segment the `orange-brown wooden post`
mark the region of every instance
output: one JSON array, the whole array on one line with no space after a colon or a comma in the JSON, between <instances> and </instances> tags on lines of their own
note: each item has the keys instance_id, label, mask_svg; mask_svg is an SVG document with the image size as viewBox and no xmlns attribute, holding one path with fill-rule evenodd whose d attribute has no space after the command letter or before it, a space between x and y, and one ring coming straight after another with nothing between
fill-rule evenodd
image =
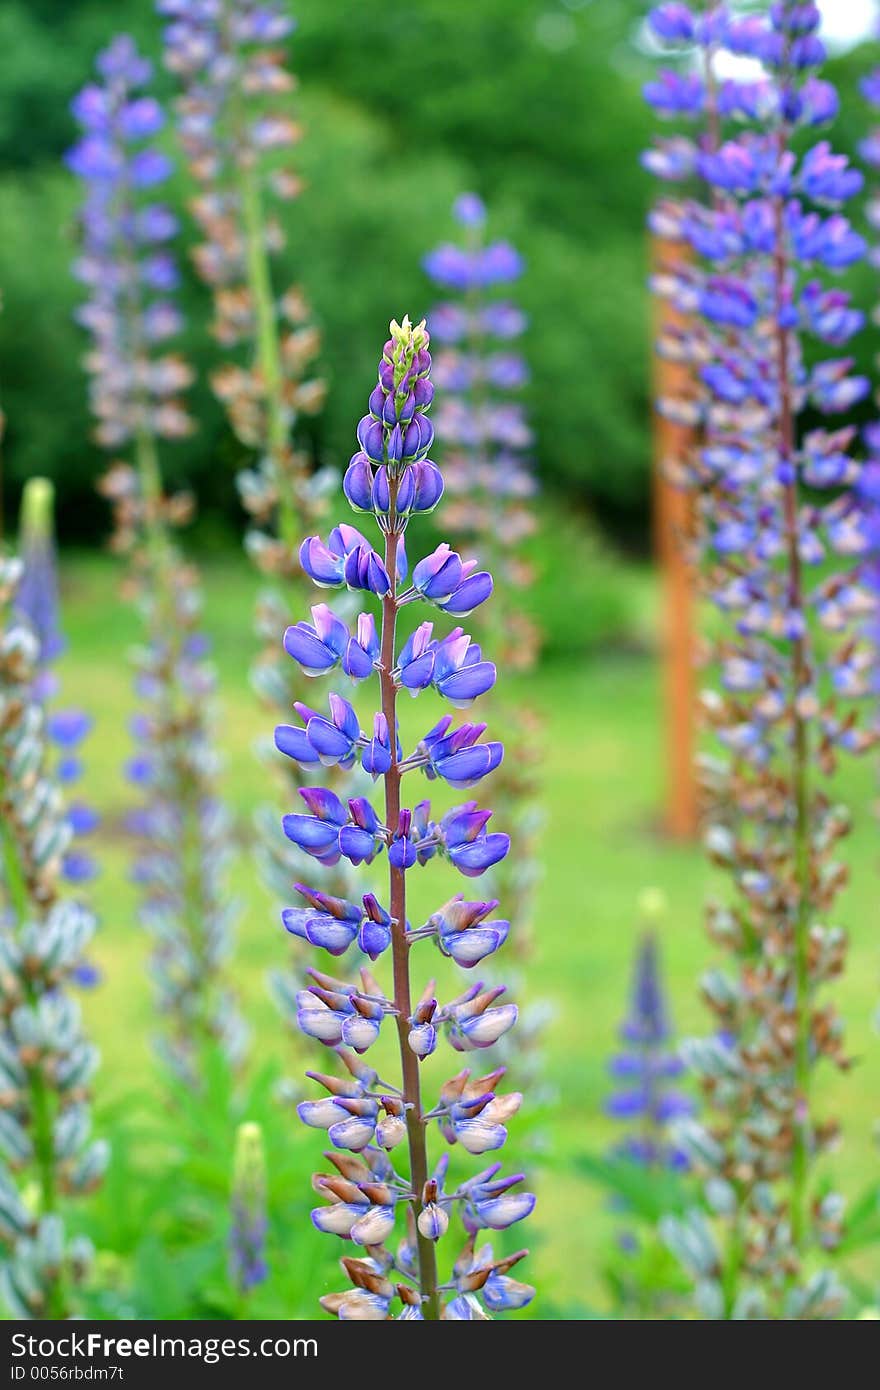
<instances>
[{"instance_id":1,"label":"orange-brown wooden post","mask_svg":"<svg viewBox=\"0 0 880 1390\"><path fill-rule=\"evenodd\" d=\"M696 689L695 652L695 576L687 556L687 539L691 532L692 504L688 491L669 479L696 444L696 428L667 418L653 407L653 482L654 542L661 583L661 657L663 665L663 732L665 767L664 828L673 838L685 840L695 836L698 818L695 717ZM682 327L685 321L664 299L654 297L652 368L653 400L694 396L689 366L658 354L655 346L663 327ZM654 273L672 270L688 255L684 244L654 237L650 246Z\"/></svg>"}]
</instances>

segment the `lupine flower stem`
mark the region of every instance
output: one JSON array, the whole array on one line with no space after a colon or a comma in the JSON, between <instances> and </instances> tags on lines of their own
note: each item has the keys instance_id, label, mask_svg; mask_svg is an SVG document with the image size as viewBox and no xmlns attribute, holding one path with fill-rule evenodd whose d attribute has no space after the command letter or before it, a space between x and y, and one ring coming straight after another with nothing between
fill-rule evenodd
<instances>
[{"instance_id":1,"label":"lupine flower stem","mask_svg":"<svg viewBox=\"0 0 880 1390\"><path fill-rule=\"evenodd\" d=\"M417 1219L422 1210L421 1197L428 1175L426 1132L422 1106L418 1057L409 1044L410 1019L413 1015L409 959L410 943L406 934L406 887L404 870L389 863L390 902L394 1003L397 1014L397 1025L410 1163L413 1189L416 1195L414 1209ZM391 588L382 601L382 622L379 671L382 711L390 731L398 727L396 706L397 690L391 673L394 667L396 627L398 607L396 593L397 555L400 536L393 526L385 536L385 568L391 579ZM425 1238L417 1228L419 1283L423 1296L422 1312L426 1320L438 1320L440 1315L436 1253L434 1242ZM400 793L401 777L395 741L392 737L390 766L384 780L385 800L385 824L397 827L400 817ZM390 513L395 518L398 486L397 480L390 480Z\"/></svg>"}]
</instances>

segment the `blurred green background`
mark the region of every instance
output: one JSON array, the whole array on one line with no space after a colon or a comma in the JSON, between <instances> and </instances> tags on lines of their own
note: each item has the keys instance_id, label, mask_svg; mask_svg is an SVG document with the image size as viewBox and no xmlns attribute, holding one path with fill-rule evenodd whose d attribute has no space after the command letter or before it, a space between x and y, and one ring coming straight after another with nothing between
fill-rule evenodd
<instances>
[{"instance_id":1,"label":"blurred green background","mask_svg":"<svg viewBox=\"0 0 880 1390\"><path fill-rule=\"evenodd\" d=\"M391 314L423 314L432 302L420 258L450 230L450 205L462 188L476 187L491 204L494 230L515 240L529 261L521 297L533 321L528 351L536 369L531 402L541 440L541 471L554 488L600 503L624 523L643 511L646 401L643 213L648 191L636 158L650 126L638 94L648 66L630 43L642 7L629 0L579 6L536 0L489 0L463 7L436 0L371 4L304 0L291 7L300 23L292 48L306 137L296 157L309 189L286 219L285 272L305 285L325 335L325 367L330 386L327 410L313 430L313 449L324 459L347 459L376 345ZM6 305L0 328L11 487L36 470L51 472L60 487L65 535L92 534L104 521L91 489L98 460L90 450L80 371L82 337L70 318L78 293L68 274L76 187L59 163L74 134L68 101L90 72L95 52L120 20L157 56L161 28L151 0L128 0L124 16L96 0L7 0L0 11L0 278ZM199 401L200 434L174 453L174 469L199 489L206 514L236 515L232 480L237 454L219 411L206 392ZM204 293L191 277L184 299L194 328L186 345L202 367L213 349L198 329L204 322Z\"/></svg>"},{"instance_id":2,"label":"blurred green background","mask_svg":"<svg viewBox=\"0 0 880 1390\"><path fill-rule=\"evenodd\" d=\"M637 159L653 128L639 91L656 64L641 42L645 4L635 0L483 0L463 7L444 0L388 0L375 5L352 0L298 0L290 6L300 25L291 45L306 136L296 155L308 189L285 218L284 274L305 284L324 334L324 370L330 385L327 409L311 428L311 446L323 460L347 460L377 342L391 313L425 314L433 298L419 265L426 250L451 231L450 203L466 187L479 191L490 204L493 231L513 240L526 257L528 271L517 292L532 321L527 347L534 374L529 401L538 434L539 469L546 490L596 514L626 544L645 545L648 399L645 212L651 189ZM100 0L5 0L0 10L0 270L5 309L0 322L0 385L9 423L6 488L8 505L29 473L47 471L59 486L63 538L95 536L107 523L91 487L100 462L90 446L80 364L83 338L72 321L78 290L68 274L77 188L59 163L75 132L67 106L114 27L124 24L154 58L159 56L161 23L150 0L127 0L123 13ZM169 453L168 470L198 489L205 518L238 523L233 478L239 452L209 391L198 392L199 434ZM830 64L846 117L836 125L835 143L850 149L865 123L855 83L868 61L863 52ZM204 334L205 297L188 264L184 301L191 323L186 347L200 369L214 361L214 348Z\"/></svg>"}]
</instances>

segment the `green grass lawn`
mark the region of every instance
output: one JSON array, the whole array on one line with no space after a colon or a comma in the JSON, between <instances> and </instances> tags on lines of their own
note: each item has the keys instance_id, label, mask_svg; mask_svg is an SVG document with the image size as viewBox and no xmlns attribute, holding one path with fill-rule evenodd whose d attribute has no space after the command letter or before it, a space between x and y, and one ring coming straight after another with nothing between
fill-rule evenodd
<instances>
[{"instance_id":1,"label":"green grass lawn","mask_svg":"<svg viewBox=\"0 0 880 1390\"><path fill-rule=\"evenodd\" d=\"M528 698L543 714L546 726L544 868L538 899L535 959L527 967L527 993L553 1007L546 1042L547 1069L556 1091L542 1134L544 1158L537 1178L540 1202L527 1237L534 1248L528 1277L540 1287L536 1315L603 1305L598 1268L612 1226L601 1195L577 1176L576 1155L608 1144L612 1128L602 1117L606 1062L623 1009L637 924L636 897L646 885L664 889L670 909L662 945L675 1018L681 1033L704 1031L707 1019L697 997L697 976L714 955L703 934L700 911L710 880L699 848L671 844L657 831L661 754L657 668L647 649L621 643L616 649L552 665L528 681ZM92 710L98 726L88 746L88 792L105 817L98 847L104 870L94 893L103 924L96 947L105 982L86 1001L89 1025L103 1052L100 1094L117 1102L135 1090L158 1093L149 1040L153 1026L146 967L148 943L135 921L135 898L126 878L126 843L115 827L129 797L120 769L129 749L126 725L133 706L125 649L138 640L137 620L117 598L117 568L105 557L73 556L64 563L64 610L69 649L62 662L63 699ZM287 942L254 873L247 848L251 810L273 790L250 749L267 724L249 689L250 621L257 581L234 553L206 565L207 628L213 640L222 689L217 731L226 757L225 794L237 817L242 843L233 886L244 905L234 974L253 1028L255 1063L274 1059L292 1071L297 1061L265 990L265 973L287 960ZM853 881L843 898L840 917L853 937L849 970L836 992L857 1066L843 1078L826 1071L818 1084L826 1108L844 1121L844 1144L826 1163L847 1192L856 1192L877 1170L871 1132L880 1111L880 1044L873 1028L880 972L876 910L880 848L872 807L874 770L866 764L845 770L839 789L856 814L856 830L848 845ZM321 1270L320 1280L332 1279L333 1242L303 1227L291 1257ZM499 693L514 703L526 694L523 684L507 679ZM640 625L651 628L651 590L639 580L646 604ZM510 1152L516 1163L517 1127L513 1122ZM288 1312L311 1317L311 1304ZM298 1177L304 1194L309 1177L305 1168Z\"/></svg>"}]
</instances>

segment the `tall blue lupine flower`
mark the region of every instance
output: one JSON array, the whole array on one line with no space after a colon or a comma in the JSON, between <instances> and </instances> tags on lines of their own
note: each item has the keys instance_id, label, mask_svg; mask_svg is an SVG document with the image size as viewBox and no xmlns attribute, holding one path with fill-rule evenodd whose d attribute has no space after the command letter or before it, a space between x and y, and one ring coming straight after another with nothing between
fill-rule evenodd
<instances>
[{"instance_id":1,"label":"tall blue lupine flower","mask_svg":"<svg viewBox=\"0 0 880 1390\"><path fill-rule=\"evenodd\" d=\"M53 523L54 487L48 479L35 477L28 480L23 491L20 527L20 552L24 570L16 598L17 611L31 625L39 644L39 662L34 689L35 698L45 701L56 696L60 687L53 664L65 648L61 633L57 567ZM92 728L92 721L85 712L74 709L53 709L48 717L46 729L49 740L58 749L54 776L69 790L82 778L84 768L79 748ZM62 874L70 883L85 883L97 873L96 860L75 841L90 835L99 823L97 811L78 799L70 804L68 812L74 840L63 860Z\"/></svg>"},{"instance_id":2,"label":"tall blue lupine flower","mask_svg":"<svg viewBox=\"0 0 880 1390\"><path fill-rule=\"evenodd\" d=\"M660 40L699 51L699 71L672 69L647 88L648 99L664 118L710 120L710 138L695 140L680 132L657 143L644 162L654 173L676 185L695 184L701 196L667 200L658 211L665 233L685 239L695 263L663 277L656 287L699 326L670 336L665 346L692 364L697 390L685 409L706 431L692 474L699 502L707 591L725 626L717 652L719 688L703 697L706 716L720 743L724 760L711 766L708 853L733 879L734 899L709 906L709 933L735 955L735 971L708 974L702 988L718 1027L712 1039L687 1045L686 1056L719 1114L711 1129L686 1122L678 1134L694 1161L712 1177L705 1191L728 1236L722 1249L705 1221L667 1222L668 1237L692 1275L706 1316L832 1317L841 1305L841 1290L827 1270L809 1275L807 1260L835 1239L841 1199L813 1188L814 1159L834 1138L835 1126L816 1118L812 1074L822 1058L844 1065L841 1022L819 991L844 968L845 939L829 915L845 873L833 856L849 820L821 786L843 752L859 752L876 741L849 701L871 693L870 658L858 636L871 601L859 568L866 546L850 427L798 428L803 410L840 417L869 390L843 351L863 317L827 278L862 256L865 245L839 209L861 187L861 176L823 140L810 146L809 133L833 118L838 103L833 88L816 75L824 56L816 5L784 1L763 14L737 15L718 5L696 13L683 4L660 5L650 20ZM713 61L719 50L759 60L760 76L737 85L717 80ZM831 350L831 357L803 350L806 338Z\"/></svg>"},{"instance_id":3,"label":"tall blue lupine flower","mask_svg":"<svg viewBox=\"0 0 880 1390\"><path fill-rule=\"evenodd\" d=\"M865 577L873 593L880 594L880 422L874 420L866 426L863 432L864 444L869 461L857 480L856 485L863 505L870 552L865 561ZM859 145L859 153L863 161L874 170L880 169L880 128L874 127ZM861 89L866 101L875 112L880 110L880 69L875 69L862 80ZM870 191L865 204L865 212L870 228L875 234L880 233L880 196L875 185ZM867 631L875 650L880 650L880 615L876 606L868 618ZM875 242L868 250L868 260L875 269L880 269L880 246ZM875 669L876 693L880 695L880 660Z\"/></svg>"},{"instance_id":4,"label":"tall blue lupine flower","mask_svg":"<svg viewBox=\"0 0 880 1390\"><path fill-rule=\"evenodd\" d=\"M144 843L133 870L142 892L141 918L155 940L152 965L159 1009L167 1025L158 1045L164 1059L188 1085L198 1083L201 1047L218 1040L234 1062L240 1058L244 1041L242 1025L223 979L235 914L226 887L231 828L216 789L218 767L209 712L215 681L201 630L201 601L197 573L179 557L169 529L188 518L191 508L187 497L164 497L158 443L187 433L191 423L179 395L192 379L188 364L164 348L182 326L174 295L180 277L171 248L178 222L160 194L173 166L155 141L163 126L162 110L147 90L152 70L128 36L118 36L97 59L98 80L84 88L72 106L82 134L66 160L83 185L82 252L73 269L89 293L78 317L92 339L86 362L99 443L115 451L130 445L134 464L115 462L101 487L115 507L116 548L130 557L129 591L135 596L145 636L136 656L139 711L133 726L139 749L128 770L143 799L132 825Z\"/></svg>"},{"instance_id":5,"label":"tall blue lupine flower","mask_svg":"<svg viewBox=\"0 0 880 1390\"><path fill-rule=\"evenodd\" d=\"M59 786L50 771L44 706L34 690L40 661L39 639L21 615L15 596L22 572L20 561L0 560L0 928L0 972L3 982L0 1016L0 1069L3 1098L0 1128L0 1298L11 1318L56 1320L72 1314L72 1287L85 1275L91 1251L87 1240L67 1234L65 1218L68 1199L90 1192L100 1181L108 1156L105 1142L90 1140L89 1085L97 1064L97 1052L84 1035L79 1010L68 989L94 930L94 919L81 903L60 893L60 870L72 833Z\"/></svg>"},{"instance_id":6,"label":"tall blue lupine flower","mask_svg":"<svg viewBox=\"0 0 880 1390\"><path fill-rule=\"evenodd\" d=\"M266 1210L266 1166L262 1130L258 1123L248 1122L240 1125L237 1131L233 1164L229 1250L230 1277L239 1294L246 1295L270 1276L266 1256L267 1217Z\"/></svg>"},{"instance_id":7,"label":"tall blue lupine flower","mask_svg":"<svg viewBox=\"0 0 880 1390\"><path fill-rule=\"evenodd\" d=\"M865 561L865 579L873 595L880 596L880 420L875 418L864 428L863 437L868 460L856 483L863 507L869 551ZM869 263L876 270L880 270L880 191L876 181L876 171L880 169L880 126L874 125L859 146L861 159L875 172L875 178L865 203L865 215L874 238L868 252ZM880 602L875 602L866 622L866 635L874 653L872 677L875 700L880 699ZM880 112L880 68L875 68L862 81L860 89L873 114ZM880 726L880 704L875 704L875 718ZM875 324L880 320L876 306L873 316ZM880 406L880 399L875 392L875 404ZM875 1022L880 1029L880 1010ZM879 353L875 358L875 365L880 359Z\"/></svg>"},{"instance_id":8,"label":"tall blue lupine flower","mask_svg":"<svg viewBox=\"0 0 880 1390\"><path fill-rule=\"evenodd\" d=\"M536 527L530 502L536 491L531 455L534 440L520 395L530 379L527 363L516 345L528 323L509 291L525 270L523 259L508 242L487 240L487 209L474 192L457 198L452 211L460 232L456 241L441 244L424 259L425 271L445 297L428 315L434 343L442 344L434 356L433 379L442 392L434 418L447 498L445 521L456 545L476 546L499 583L494 602L475 614L474 626L506 669L529 670L536 662L540 640L536 623L524 612L520 595L533 576L523 548ZM542 819L536 802L541 730L538 714L523 704L505 714L507 758L491 779L491 793L497 812L516 839L517 853L494 866L485 880L486 891L509 906L514 950L522 963L530 953L535 888L538 876L537 843ZM537 1003L525 1014L510 1045L519 1055L509 1057L519 1080L538 1085L540 1033L545 1011Z\"/></svg>"},{"instance_id":9,"label":"tall blue lupine flower","mask_svg":"<svg viewBox=\"0 0 880 1390\"><path fill-rule=\"evenodd\" d=\"M428 1139L432 1133L476 1156L494 1155L507 1139L506 1121L518 1110L522 1096L498 1093L503 1067L477 1077L467 1065L424 1100L421 1073L443 1030L455 1052L471 1054L490 1047L516 1023L517 1013L502 984L487 988L479 980L442 1003L433 980L419 993L410 976L411 950L423 940L468 969L475 969L506 940L510 923L494 916L498 902L455 895L415 927L407 918L407 874L418 864L443 856L467 879L477 878L509 853L508 835L490 829L491 813L470 798L443 813L403 797L404 779L418 773L468 791L499 764L502 745L483 739L484 725L440 719L406 755L398 735L397 698L403 690L414 696L432 687L457 708L468 708L495 683L496 669L460 626L435 636L433 620L422 622L401 645L397 630L400 611L418 600L455 620L489 597L491 580L444 546L414 565L409 585L401 577L400 550L409 517L433 510L442 494L442 476L427 456L434 436L427 412L433 400L428 333L406 319L392 325L343 487L355 512L373 515L384 541L381 553L342 525L331 538L306 541L309 563L327 584L335 552L343 562L335 584L366 591L381 602L381 627L369 610L348 624L323 602L284 633L284 648L306 675L317 676L338 669L354 683L379 680L380 707L364 724L351 702L334 691L325 710L298 705L299 722L276 730L277 746L307 768L323 762L361 763L385 793L378 809L369 795L342 799L324 786L302 788L299 806L284 818L285 835L324 867L344 859L356 866L388 859L388 896L343 900L305 883L297 885L298 903L283 914L286 929L336 958L356 944L373 963L390 956L390 993L367 967L337 976L313 968L297 1000L300 1029L338 1055L344 1074L309 1073L327 1094L298 1106L302 1121L329 1134L331 1172L315 1175L314 1187L327 1201L313 1212L315 1227L366 1248L366 1257L341 1261L353 1288L321 1299L323 1307L343 1319L387 1319L400 1299L398 1316L409 1319L486 1318L477 1292L491 1311L525 1306L535 1291L507 1277L517 1258L475 1257L472 1237L482 1229L503 1230L531 1213L535 1197L518 1190L523 1175L503 1176L496 1160L471 1178L450 1177L448 1153L430 1165ZM396 1034L401 1076L393 1083L382 1079L365 1056L389 1021ZM444 1241L456 1210L470 1239L446 1278L438 1272L437 1244ZM394 1253L387 1247L397 1229L402 1238Z\"/></svg>"},{"instance_id":10,"label":"tall blue lupine flower","mask_svg":"<svg viewBox=\"0 0 880 1390\"><path fill-rule=\"evenodd\" d=\"M692 1099L672 1084L685 1071L682 1059L671 1045L671 1030L660 972L657 941L653 935L647 934L641 939L635 959L629 1011L620 1029L621 1049L610 1059L609 1070L617 1085L605 1104L608 1115L627 1126L627 1133L615 1147L615 1152L647 1167L686 1167L686 1158L670 1136L672 1122L693 1113Z\"/></svg>"}]
</instances>

